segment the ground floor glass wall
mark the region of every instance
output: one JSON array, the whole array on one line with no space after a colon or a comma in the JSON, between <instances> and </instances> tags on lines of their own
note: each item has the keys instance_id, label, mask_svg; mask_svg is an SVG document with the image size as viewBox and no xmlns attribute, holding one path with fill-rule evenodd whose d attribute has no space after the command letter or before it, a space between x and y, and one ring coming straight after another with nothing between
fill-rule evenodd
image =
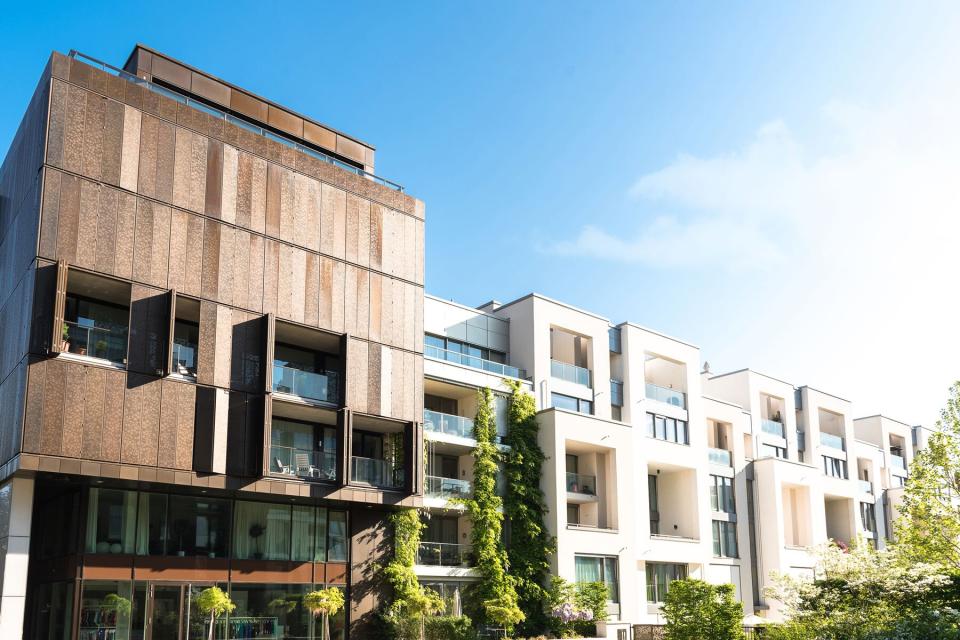
<instances>
[{"instance_id":1,"label":"ground floor glass wall","mask_svg":"<svg viewBox=\"0 0 960 640\"><path fill-rule=\"evenodd\" d=\"M86 580L82 582L77 620L77 640L208 640L211 621L197 610L196 597L202 590L215 585L162 582ZM228 592L236 607L233 613L216 620L214 637L220 640L317 640L321 637L322 619L315 619L302 605L304 595L324 585L291 585L234 583L229 585L216 585ZM73 583L55 583L40 586L32 614L36 638L44 640L70 640L73 614ZM330 620L330 639L337 640L344 638L345 616L342 611Z\"/></svg>"}]
</instances>

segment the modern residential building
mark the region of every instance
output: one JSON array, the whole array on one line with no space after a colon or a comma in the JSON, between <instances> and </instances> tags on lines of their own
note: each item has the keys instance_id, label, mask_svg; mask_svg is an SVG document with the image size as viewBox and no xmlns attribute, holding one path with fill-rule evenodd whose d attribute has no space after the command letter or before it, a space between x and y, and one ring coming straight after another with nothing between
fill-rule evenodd
<instances>
[{"instance_id":1,"label":"modern residential building","mask_svg":"<svg viewBox=\"0 0 960 640\"><path fill-rule=\"evenodd\" d=\"M316 637L316 627L296 598L320 585L343 587L349 604L334 625L339 638L374 638L370 623L387 597L379 569L393 551L386 516L401 506L421 509L426 526L414 571L454 609L480 577L472 566L471 523L460 500L471 495L477 391L492 390L501 451L506 447L508 395L516 388L535 397L545 462L541 486L549 507L546 524L557 544L551 571L573 582L605 582L609 592L606 638L630 638L634 625L662 624L661 605L673 579L689 576L734 586L747 614L777 619L777 605L763 595L772 572L813 575L810 547L822 542L886 544L914 452L926 442L927 431L881 416L855 419L850 401L749 370L711 374L697 346L631 323L619 323L538 294L471 307L424 295L424 204L375 174L373 146L139 44L121 69L78 54L52 54L0 173L0 637L55 640L206 638L207 629L192 600L199 589L217 584L229 592L238 609L218 622L217 637Z\"/></svg>"},{"instance_id":2,"label":"modern residential building","mask_svg":"<svg viewBox=\"0 0 960 640\"><path fill-rule=\"evenodd\" d=\"M122 70L76 53L51 55L0 172L0 559L3 574L0 637L86 640L105 638L187 639L207 637L192 596L214 583L229 591L238 609L219 623L218 637L313 637L313 618L300 606L279 606L318 586L340 586L348 592L348 608L334 623L337 635L360 639L382 600L378 568L391 553L385 518L393 507L423 505L423 266L424 204L375 174L373 146L149 48L136 46Z\"/></svg>"},{"instance_id":3,"label":"modern residential building","mask_svg":"<svg viewBox=\"0 0 960 640\"><path fill-rule=\"evenodd\" d=\"M547 527L558 542L552 572L574 582L600 580L608 584L610 619L601 630L610 638L628 638L634 626L663 624L660 606L672 580L687 576L733 585L747 615L778 620L777 603L763 596L772 572L813 575L816 561L809 549L830 539L847 546L861 539L882 548L891 531L891 520L917 441L925 441L924 430L879 416L854 420L850 401L746 369L715 376L702 364L697 346L630 323L612 324L608 319L535 293L507 303L490 302L473 309L427 295L425 302L425 437L438 452L469 432L478 388L507 392L506 380L517 380L536 397L541 445L547 457L542 484L549 508ZM456 461L433 463L426 501L431 517L431 542L464 543L470 525L463 513L444 513L443 496L430 496L430 485L468 490L471 442L457 440ZM469 555L451 553L449 567L441 560L419 565L420 578L451 598L475 579L469 566ZM432 525L438 519L450 523L445 532Z\"/></svg>"}]
</instances>

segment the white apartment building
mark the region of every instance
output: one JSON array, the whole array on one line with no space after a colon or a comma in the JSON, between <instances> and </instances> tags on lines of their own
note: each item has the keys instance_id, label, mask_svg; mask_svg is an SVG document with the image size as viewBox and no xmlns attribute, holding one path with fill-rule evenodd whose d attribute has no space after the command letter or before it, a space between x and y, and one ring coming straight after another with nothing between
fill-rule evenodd
<instances>
[{"instance_id":1,"label":"white apartment building","mask_svg":"<svg viewBox=\"0 0 960 640\"><path fill-rule=\"evenodd\" d=\"M862 537L883 548L915 449L925 443L926 431L880 415L855 419L849 400L746 369L715 375L702 365L699 347L630 323L612 324L607 318L534 293L508 303L492 302L473 308L426 295L424 389L428 527L416 569L422 581L448 595L468 588L476 576L469 564L470 521L450 498L469 495L472 472L472 424L478 388L488 387L494 392L499 434L506 431L506 379L519 381L536 398L541 445L547 456L542 483L549 509L546 525L558 543L551 570L570 581L606 581L611 592L606 637L619 638L632 624L663 624L660 605L672 579L688 576L733 585L747 615L778 619L777 605L762 595L773 572L813 575L814 561L808 548L831 539L846 545Z\"/></svg>"}]
</instances>

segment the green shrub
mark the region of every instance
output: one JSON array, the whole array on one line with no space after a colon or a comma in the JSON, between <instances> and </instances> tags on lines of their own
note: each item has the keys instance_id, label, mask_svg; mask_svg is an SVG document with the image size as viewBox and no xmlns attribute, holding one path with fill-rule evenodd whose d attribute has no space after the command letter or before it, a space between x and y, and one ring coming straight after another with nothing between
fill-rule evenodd
<instances>
[{"instance_id":1,"label":"green shrub","mask_svg":"<svg viewBox=\"0 0 960 640\"><path fill-rule=\"evenodd\" d=\"M663 613L667 621L666 630L666 640L700 640L707 638L714 640L741 640L745 637L742 625L743 611L742 603L735 598L733 584L714 585L701 580L690 579L672 581L663 606Z\"/></svg>"},{"instance_id":2,"label":"green shrub","mask_svg":"<svg viewBox=\"0 0 960 640\"><path fill-rule=\"evenodd\" d=\"M475 640L476 636L476 632L473 628L471 619L466 616L442 616L430 618L426 621L425 632L425 640Z\"/></svg>"}]
</instances>

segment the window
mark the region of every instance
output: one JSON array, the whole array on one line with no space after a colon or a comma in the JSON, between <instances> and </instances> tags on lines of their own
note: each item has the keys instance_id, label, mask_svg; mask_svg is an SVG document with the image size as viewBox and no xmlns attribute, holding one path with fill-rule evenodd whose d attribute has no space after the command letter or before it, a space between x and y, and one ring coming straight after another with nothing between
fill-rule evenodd
<instances>
[{"instance_id":1,"label":"window","mask_svg":"<svg viewBox=\"0 0 960 640\"><path fill-rule=\"evenodd\" d=\"M650 531L651 535L659 535L660 531L659 522L658 499L657 475L648 475L648 491L649 505Z\"/></svg>"},{"instance_id":2,"label":"window","mask_svg":"<svg viewBox=\"0 0 960 640\"><path fill-rule=\"evenodd\" d=\"M441 581L433 582L427 581L420 581L424 587L432 590L442 597L445 605L444 613L449 616L462 611L462 603L470 601L471 593L477 582ZM459 599L461 609L457 609L456 603Z\"/></svg>"},{"instance_id":3,"label":"window","mask_svg":"<svg viewBox=\"0 0 960 640\"><path fill-rule=\"evenodd\" d=\"M249 584L235 583L230 586L230 597L238 607L230 614L231 622L225 623L231 631L230 638L270 637L297 638L319 637L319 631L314 631L319 625L307 609L302 606L301 601L306 593L323 587L323 585ZM330 638L336 640L344 638L344 611L342 610L330 618ZM258 626L265 623L268 625L269 633L264 635L256 635Z\"/></svg>"},{"instance_id":4,"label":"window","mask_svg":"<svg viewBox=\"0 0 960 640\"><path fill-rule=\"evenodd\" d=\"M470 364L470 359L480 359L502 364L506 364L506 354L502 352L482 347L461 341L428 334L425 334L425 345L449 351L457 354L461 354L466 357L458 360L465 364Z\"/></svg>"},{"instance_id":5,"label":"window","mask_svg":"<svg viewBox=\"0 0 960 640\"><path fill-rule=\"evenodd\" d=\"M273 387L274 391L325 402L336 402L338 391L338 383L339 357L319 351L315 351L277 342L274 347L273 376Z\"/></svg>"},{"instance_id":6,"label":"window","mask_svg":"<svg viewBox=\"0 0 960 640\"><path fill-rule=\"evenodd\" d=\"M720 557L737 558L738 554L736 524L735 522L713 520L712 524L713 534L713 552L715 556Z\"/></svg>"},{"instance_id":7,"label":"window","mask_svg":"<svg viewBox=\"0 0 960 640\"><path fill-rule=\"evenodd\" d=\"M847 479L848 477L847 462L844 460L825 455L822 456L823 460L824 473L829 476L838 478Z\"/></svg>"},{"instance_id":8,"label":"window","mask_svg":"<svg viewBox=\"0 0 960 640\"><path fill-rule=\"evenodd\" d=\"M896 475L892 475L892 486L895 488L904 487L906 482L906 478Z\"/></svg>"},{"instance_id":9,"label":"window","mask_svg":"<svg viewBox=\"0 0 960 640\"><path fill-rule=\"evenodd\" d=\"M619 594L617 574L617 558L604 556L587 556L575 555L575 574L577 583L603 582L608 588L608 602L619 602Z\"/></svg>"},{"instance_id":10,"label":"window","mask_svg":"<svg viewBox=\"0 0 960 640\"><path fill-rule=\"evenodd\" d=\"M346 513L307 506L237 501L234 531L234 556L238 559L269 560L304 562L346 562Z\"/></svg>"},{"instance_id":11,"label":"window","mask_svg":"<svg viewBox=\"0 0 960 640\"><path fill-rule=\"evenodd\" d=\"M557 393L551 393L551 406L561 409L593 415L593 405L592 401L585 400Z\"/></svg>"},{"instance_id":12,"label":"window","mask_svg":"<svg viewBox=\"0 0 960 640\"><path fill-rule=\"evenodd\" d=\"M167 520L170 534L166 550L166 555L222 557L227 557L230 523L230 504L228 500L210 499L200 499L188 496L171 495L169 499L169 503Z\"/></svg>"},{"instance_id":13,"label":"window","mask_svg":"<svg viewBox=\"0 0 960 640\"><path fill-rule=\"evenodd\" d=\"M760 453L761 457L774 457L783 459L787 459L787 448L764 443L762 443Z\"/></svg>"},{"instance_id":14,"label":"window","mask_svg":"<svg viewBox=\"0 0 960 640\"><path fill-rule=\"evenodd\" d=\"M654 603L662 603L669 588L670 583L674 580L685 579L687 576L687 565L670 563L646 563L647 601Z\"/></svg>"},{"instance_id":15,"label":"window","mask_svg":"<svg viewBox=\"0 0 960 640\"><path fill-rule=\"evenodd\" d=\"M64 350L80 355L84 355L120 363L126 362L129 315L128 307L100 301L69 293L66 298L63 335Z\"/></svg>"},{"instance_id":16,"label":"window","mask_svg":"<svg viewBox=\"0 0 960 640\"><path fill-rule=\"evenodd\" d=\"M689 438L688 425L686 421L659 415L647 412L646 427L647 436L653 438L686 445L689 445Z\"/></svg>"},{"instance_id":17,"label":"window","mask_svg":"<svg viewBox=\"0 0 960 640\"><path fill-rule=\"evenodd\" d=\"M424 407L426 410L433 411L450 415L458 415L458 404L457 400L433 395L429 394L425 394L424 399Z\"/></svg>"},{"instance_id":18,"label":"window","mask_svg":"<svg viewBox=\"0 0 960 640\"><path fill-rule=\"evenodd\" d=\"M174 330L172 372L184 376L196 377L197 368L197 353L199 337L199 327L197 323L184 320L175 319Z\"/></svg>"},{"instance_id":19,"label":"window","mask_svg":"<svg viewBox=\"0 0 960 640\"><path fill-rule=\"evenodd\" d=\"M91 488L88 495L87 523L85 548L87 553L110 554L132 554L134 549L137 496L137 492Z\"/></svg>"},{"instance_id":20,"label":"window","mask_svg":"<svg viewBox=\"0 0 960 640\"><path fill-rule=\"evenodd\" d=\"M576 525L580 524L580 512L579 505L575 504L567 504L566 511L567 509L567 524L572 525Z\"/></svg>"},{"instance_id":21,"label":"window","mask_svg":"<svg viewBox=\"0 0 960 640\"><path fill-rule=\"evenodd\" d=\"M622 406L611 405L611 419L618 421L623 421L622 414Z\"/></svg>"},{"instance_id":22,"label":"window","mask_svg":"<svg viewBox=\"0 0 960 640\"><path fill-rule=\"evenodd\" d=\"M736 514L733 484L732 479L727 477L711 475L710 495L712 511L732 514Z\"/></svg>"},{"instance_id":23,"label":"window","mask_svg":"<svg viewBox=\"0 0 960 640\"><path fill-rule=\"evenodd\" d=\"M874 503L867 503L863 502L860 504L861 516L864 530L876 534L877 530L876 524L875 507Z\"/></svg>"}]
</instances>

